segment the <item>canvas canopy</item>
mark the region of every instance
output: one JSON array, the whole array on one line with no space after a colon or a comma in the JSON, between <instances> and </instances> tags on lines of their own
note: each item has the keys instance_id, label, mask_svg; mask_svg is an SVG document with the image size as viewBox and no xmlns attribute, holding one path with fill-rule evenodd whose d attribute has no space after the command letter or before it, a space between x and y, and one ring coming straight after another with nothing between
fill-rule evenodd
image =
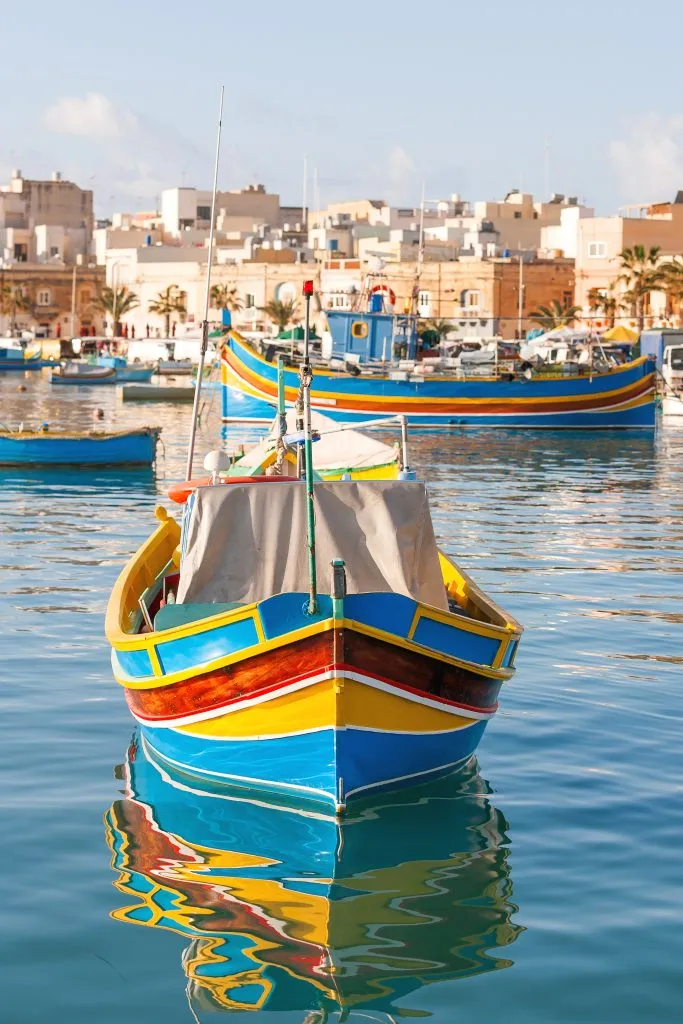
<instances>
[{"instance_id":1,"label":"canvas canopy","mask_svg":"<svg viewBox=\"0 0 683 1024\"><path fill-rule=\"evenodd\" d=\"M394 448L355 430L339 430L338 424L322 414L312 411L311 416L312 429L320 433L320 440L313 443L313 466L318 472L331 471L337 469L358 469L392 463L396 458L396 452ZM236 464L235 472L246 475L265 460L273 445L273 441L277 434L276 422L274 423L267 438L246 453ZM287 431L293 433L295 429L296 411L292 408L286 412L287 424Z\"/></svg>"},{"instance_id":2,"label":"canvas canopy","mask_svg":"<svg viewBox=\"0 0 683 1024\"><path fill-rule=\"evenodd\" d=\"M182 603L257 602L285 592L308 593L309 584L307 554L305 485L302 481L208 486L196 489L185 539L177 598ZM415 481L335 481L315 484L316 546L319 592L329 594L330 562L337 557L345 561L348 593L395 592L444 610L448 608L425 486Z\"/></svg>"}]
</instances>

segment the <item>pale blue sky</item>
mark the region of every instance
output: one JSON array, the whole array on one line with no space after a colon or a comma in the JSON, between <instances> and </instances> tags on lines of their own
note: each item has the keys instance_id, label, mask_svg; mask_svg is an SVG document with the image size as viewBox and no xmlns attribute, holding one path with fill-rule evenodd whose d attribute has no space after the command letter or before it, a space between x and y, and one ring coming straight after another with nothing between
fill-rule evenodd
<instances>
[{"instance_id":1,"label":"pale blue sky","mask_svg":"<svg viewBox=\"0 0 683 1024\"><path fill-rule=\"evenodd\" d=\"M3 17L0 75L0 179L16 165L28 176L45 176L56 168L83 186L95 186L97 211L152 206L160 188L182 183L210 188L219 85L227 86L220 187L229 188L260 180L281 193L283 202L300 203L303 153L318 167L321 201L369 196L417 205L423 178L430 198L458 191L470 199L501 197L512 186L543 193L547 139L550 190L576 194L607 214L620 203L665 199L683 184L683 90L680 53L683 12L677 0L662 0L655 6L629 0L576 0L572 3L426 0L413 4L375 0L319 3L266 1L238 4L213 0L120 0L115 4L36 0L12 6L12 17Z\"/></svg>"}]
</instances>

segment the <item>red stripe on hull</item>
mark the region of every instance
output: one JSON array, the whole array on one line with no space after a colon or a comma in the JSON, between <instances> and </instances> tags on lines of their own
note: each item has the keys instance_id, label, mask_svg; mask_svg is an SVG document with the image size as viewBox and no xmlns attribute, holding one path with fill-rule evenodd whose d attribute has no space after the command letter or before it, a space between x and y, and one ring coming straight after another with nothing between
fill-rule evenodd
<instances>
[{"instance_id":1,"label":"red stripe on hull","mask_svg":"<svg viewBox=\"0 0 683 1024\"><path fill-rule=\"evenodd\" d=\"M348 629L330 630L208 673L202 673L178 683L152 689L126 689L126 698L132 713L149 722L175 719L220 709L250 697L261 696L336 667L365 674L413 693L434 698L450 705L476 711L495 711L501 682L446 663L422 653L408 650Z\"/></svg>"}]
</instances>

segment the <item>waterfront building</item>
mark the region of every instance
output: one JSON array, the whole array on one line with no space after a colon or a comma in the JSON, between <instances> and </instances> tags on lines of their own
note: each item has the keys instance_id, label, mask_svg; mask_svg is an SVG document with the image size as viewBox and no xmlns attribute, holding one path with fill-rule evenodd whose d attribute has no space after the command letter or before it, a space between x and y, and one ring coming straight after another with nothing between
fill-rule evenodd
<instances>
[{"instance_id":1,"label":"waterfront building","mask_svg":"<svg viewBox=\"0 0 683 1024\"><path fill-rule=\"evenodd\" d=\"M618 281L621 270L619 255L623 250L643 245L647 251L654 247L660 248L660 258L663 262L683 253L683 191L679 191L673 201L637 205L623 208L617 216L581 218L576 223L576 280L575 303L581 307L586 316L590 316L590 294L594 289L606 293L610 286L615 287L617 294L622 294L627 285ZM651 299L651 312L655 318L664 314L665 297L652 294ZM633 319L628 309L621 309L616 318L628 323Z\"/></svg>"},{"instance_id":2,"label":"waterfront building","mask_svg":"<svg viewBox=\"0 0 683 1024\"><path fill-rule=\"evenodd\" d=\"M84 333L102 334L105 316L95 308L95 301L104 283L104 268L95 266L42 264L19 262L9 267L0 267L0 294L6 297L0 308L0 335L6 334L12 329L30 331L41 337L74 337ZM22 297L16 303L11 299L17 294Z\"/></svg>"},{"instance_id":3,"label":"waterfront building","mask_svg":"<svg viewBox=\"0 0 683 1024\"><path fill-rule=\"evenodd\" d=\"M22 263L59 264L75 264L79 258L86 261L90 252L93 227L93 193L63 179L58 171L48 181L23 178L20 170L14 170L9 184L0 186L0 265L7 267Z\"/></svg>"}]
</instances>

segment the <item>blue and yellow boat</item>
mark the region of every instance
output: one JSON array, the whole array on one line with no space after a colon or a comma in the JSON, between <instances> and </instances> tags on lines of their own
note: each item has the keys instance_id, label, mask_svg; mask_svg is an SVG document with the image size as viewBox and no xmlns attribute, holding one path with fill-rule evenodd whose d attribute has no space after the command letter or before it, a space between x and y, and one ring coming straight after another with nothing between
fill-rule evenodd
<instances>
[{"instance_id":1,"label":"blue and yellow boat","mask_svg":"<svg viewBox=\"0 0 683 1024\"><path fill-rule=\"evenodd\" d=\"M516 922L509 859L508 822L490 802L488 787L475 770L360 806L357 814L339 822L325 816L233 797L155 764L145 740L136 733L120 771L124 794L106 813L105 825L119 899L111 918L140 928L170 930L188 942L182 957L189 1006L202 1021L211 1011L288 1012L319 1021L339 1012L410 1014L410 995L433 983L466 978L512 966L508 951L522 930Z\"/></svg>"},{"instance_id":2,"label":"blue and yellow boat","mask_svg":"<svg viewBox=\"0 0 683 1024\"><path fill-rule=\"evenodd\" d=\"M314 610L309 599L306 487L302 481L275 476L195 488L186 505L182 527L158 508L159 526L120 575L109 602L106 624L114 673L154 757L171 768L236 789L250 789L341 812L350 798L446 773L468 762L497 708L501 685L512 676L521 627L478 589L470 578L437 549L424 485L402 480L318 482L314 485L316 565L328 567L329 586L318 580Z\"/></svg>"},{"instance_id":3,"label":"blue and yellow boat","mask_svg":"<svg viewBox=\"0 0 683 1024\"><path fill-rule=\"evenodd\" d=\"M427 430L447 427L578 428L654 428L656 417L655 394L655 363L645 356L619 366L569 375L562 373L504 374L463 378L446 372L426 373L422 364L413 361L412 369L399 369L400 364L379 358L383 350L392 353L394 318L372 313L349 314L327 313L333 333L339 321L356 346L375 351L375 361L361 362L352 371L317 370L311 392L311 407L336 420L361 422L384 416L406 415L410 424ZM254 347L234 331L230 332L222 352L223 419L232 419L236 387L253 400L275 404L278 391L278 368L275 362L260 355ZM296 401L299 386L298 369L292 365L285 369L285 398L290 405ZM348 339L342 349L354 357L359 354ZM378 329L383 326L389 334L384 335Z\"/></svg>"},{"instance_id":4,"label":"blue and yellow boat","mask_svg":"<svg viewBox=\"0 0 683 1024\"><path fill-rule=\"evenodd\" d=\"M151 465L154 461L161 428L149 427L117 432L76 432L40 430L36 431L23 430L0 433L0 466L25 466L30 467L53 466L96 466Z\"/></svg>"}]
</instances>

